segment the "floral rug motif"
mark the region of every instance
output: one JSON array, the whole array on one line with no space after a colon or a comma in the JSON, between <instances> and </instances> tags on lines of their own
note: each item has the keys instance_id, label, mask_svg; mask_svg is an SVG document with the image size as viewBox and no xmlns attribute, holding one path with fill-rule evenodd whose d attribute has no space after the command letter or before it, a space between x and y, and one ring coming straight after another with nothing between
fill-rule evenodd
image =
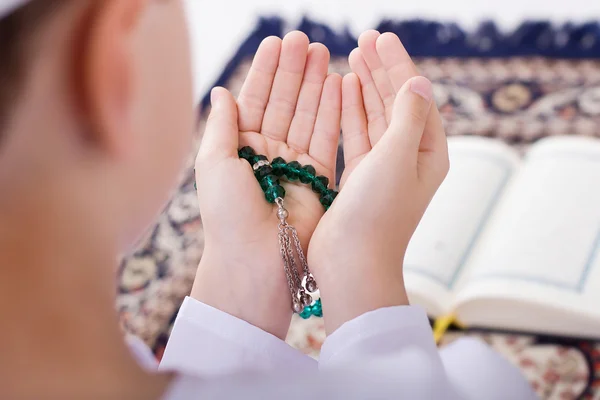
<instances>
[{"instance_id":1,"label":"floral rug motif","mask_svg":"<svg viewBox=\"0 0 600 400\"><path fill-rule=\"evenodd\" d=\"M380 24L379 30L396 32L415 59L422 74L433 82L436 100L444 119L447 135L476 135L498 138L523 151L539 138L554 135L580 135L600 137L600 25L595 23L557 27L545 22L527 22L511 33L500 33L493 23L485 23L469 34L455 25L424 21L388 22ZM138 336L155 349L159 359L179 307L190 290L203 249L203 232L193 182L193 150L190 154L189 169L182 178L182 184L150 235L134 253L123 259L119 275L118 308L124 329ZM521 369L542 399L600 399L600 344L592 341L490 332L452 332L447 334L441 345L466 335L477 336L488 343ZM264 19L241 46L216 83L228 87L236 96L250 66L251 59L261 40L270 35L282 36L287 29L280 19ZM306 20L297 28L307 33L312 40L324 43L332 52L332 70L343 74L349 72L346 57L356 45L356 40L347 32L335 32L326 26ZM304 320L295 317L286 341L307 354L317 358L325 336L322 321L318 319ZM206 117L205 108L200 119L200 132ZM339 163L338 177L344 164Z\"/></svg>"}]
</instances>

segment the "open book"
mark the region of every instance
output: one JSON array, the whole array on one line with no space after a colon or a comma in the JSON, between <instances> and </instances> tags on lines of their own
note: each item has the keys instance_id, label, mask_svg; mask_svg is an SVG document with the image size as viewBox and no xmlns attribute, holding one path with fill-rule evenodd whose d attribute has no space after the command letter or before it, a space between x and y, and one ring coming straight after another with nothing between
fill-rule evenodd
<instances>
[{"instance_id":1,"label":"open book","mask_svg":"<svg viewBox=\"0 0 600 400\"><path fill-rule=\"evenodd\" d=\"M600 141L592 138L574 137L558 137L541 140L531 147L523 159L514 150L498 141L475 137L457 137L449 139L451 165L449 175L432 201L408 247L404 265L405 283L412 303L422 305L433 318L455 313L458 321L467 326L581 337L600 337Z\"/></svg>"}]
</instances>

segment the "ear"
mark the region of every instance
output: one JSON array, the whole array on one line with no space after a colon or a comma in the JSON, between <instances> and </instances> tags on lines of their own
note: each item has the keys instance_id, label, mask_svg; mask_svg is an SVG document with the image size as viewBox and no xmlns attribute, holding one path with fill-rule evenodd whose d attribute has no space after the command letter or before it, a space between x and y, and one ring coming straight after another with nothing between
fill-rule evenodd
<instances>
[{"instance_id":1,"label":"ear","mask_svg":"<svg viewBox=\"0 0 600 400\"><path fill-rule=\"evenodd\" d=\"M137 24L146 4L146 0L104 0L93 3L85 20L80 40L79 57L81 99L83 103L87 121L90 126L89 141L115 156L120 156L129 151L133 133L131 129L133 110L132 104L135 80L135 61L131 44Z\"/></svg>"}]
</instances>

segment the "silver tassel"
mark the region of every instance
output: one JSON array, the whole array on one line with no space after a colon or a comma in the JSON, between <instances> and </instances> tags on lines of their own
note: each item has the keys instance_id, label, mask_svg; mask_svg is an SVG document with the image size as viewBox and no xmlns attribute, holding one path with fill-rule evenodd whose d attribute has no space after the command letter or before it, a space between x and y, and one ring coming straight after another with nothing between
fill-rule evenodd
<instances>
[{"instance_id":1,"label":"silver tassel","mask_svg":"<svg viewBox=\"0 0 600 400\"><path fill-rule=\"evenodd\" d=\"M282 197L275 200L278 208L277 214L279 219L279 232L278 236L280 248L280 254L284 265L284 269L290 292L292 299L292 307L295 313L301 313L305 307L311 305L313 301L312 295L308 294L317 291L316 281L310 272L307 261L302 249L300 241L295 228L287 223L288 213L284 206ZM303 276L301 278L297 267L297 259L302 269Z\"/></svg>"}]
</instances>

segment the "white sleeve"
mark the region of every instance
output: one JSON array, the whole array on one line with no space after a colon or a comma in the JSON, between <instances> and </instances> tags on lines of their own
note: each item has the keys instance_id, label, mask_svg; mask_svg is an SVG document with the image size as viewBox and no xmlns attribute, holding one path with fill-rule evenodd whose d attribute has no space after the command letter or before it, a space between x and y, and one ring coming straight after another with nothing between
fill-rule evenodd
<instances>
[{"instance_id":1,"label":"white sleeve","mask_svg":"<svg viewBox=\"0 0 600 400\"><path fill-rule=\"evenodd\" d=\"M127 335L125 338L126 343L131 353L136 360L140 366L149 371L156 371L158 367L158 363L156 358L149 347L140 339L138 337L131 335Z\"/></svg>"},{"instance_id":2,"label":"white sleeve","mask_svg":"<svg viewBox=\"0 0 600 400\"><path fill-rule=\"evenodd\" d=\"M191 298L187 297L179 311L159 368L163 370L172 370L203 377L235 373L241 371L261 372L278 371L291 371L295 373L317 369L317 362L293 348L278 338L246 322Z\"/></svg>"},{"instance_id":3,"label":"white sleeve","mask_svg":"<svg viewBox=\"0 0 600 400\"><path fill-rule=\"evenodd\" d=\"M481 342L473 339L465 339L439 351L434 342L431 328L424 309L414 306L403 306L380 309L363 315L347 323L329 337L324 343L319 364L321 370L333 370L341 368L363 369L383 375L393 371L397 374L396 378L408 392L403 393L411 398L445 398L500 400L501 399L528 400L537 398L531 387L518 369Z\"/></svg>"},{"instance_id":4,"label":"white sleeve","mask_svg":"<svg viewBox=\"0 0 600 400\"><path fill-rule=\"evenodd\" d=\"M201 397L215 400L237 398L269 400L284 398L290 400L343 398L347 400L371 398L386 399L408 398L413 399L474 400L487 399L534 400L536 396L518 370L484 345L474 340L462 341L439 352L435 345L431 329L424 310L413 306L384 308L363 315L345 324L325 341L318 370L311 359L293 350L280 340L236 318L187 298L177 319L173 333L163 359L162 367L185 373L176 379L162 399L175 400ZM251 373L257 371L266 372L262 374ZM211 374L213 379L204 379Z\"/></svg>"},{"instance_id":5,"label":"white sleeve","mask_svg":"<svg viewBox=\"0 0 600 400\"><path fill-rule=\"evenodd\" d=\"M445 347L440 353L448 378L457 392L465 399L503 400L508 399L538 399L531 386L525 379L520 370L506 360L482 341L474 339L462 339Z\"/></svg>"}]
</instances>

